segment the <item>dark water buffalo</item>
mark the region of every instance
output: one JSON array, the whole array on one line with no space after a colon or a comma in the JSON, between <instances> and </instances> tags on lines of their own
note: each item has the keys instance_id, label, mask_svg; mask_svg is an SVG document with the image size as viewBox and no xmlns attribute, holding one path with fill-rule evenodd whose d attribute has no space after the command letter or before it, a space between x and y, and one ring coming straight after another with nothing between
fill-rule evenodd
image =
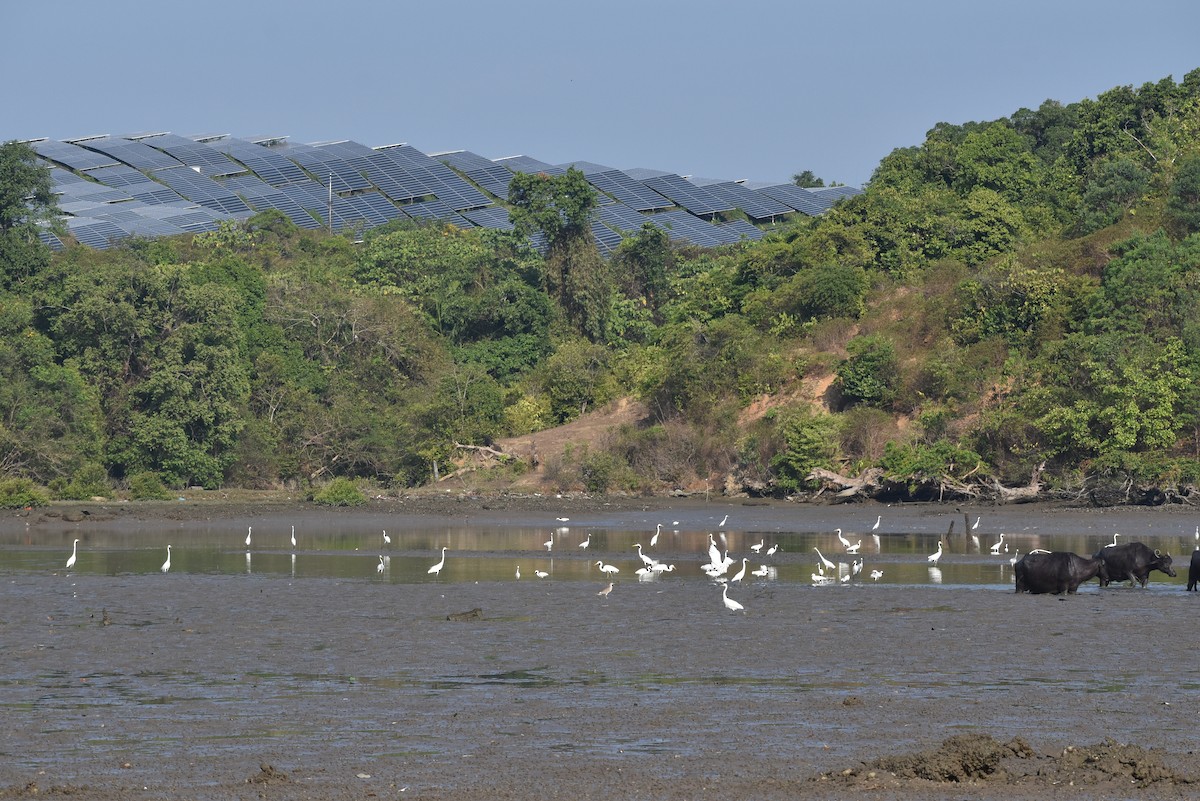
<instances>
[{"instance_id":1,"label":"dark water buffalo","mask_svg":"<svg viewBox=\"0 0 1200 801\"><path fill-rule=\"evenodd\" d=\"M1085 557L1069 552L1048 552L1040 551L1030 553L1020 559L1014 567L1016 592L1067 594L1075 594L1080 584L1098 576L1103 584L1108 577L1104 560Z\"/></svg>"},{"instance_id":2,"label":"dark water buffalo","mask_svg":"<svg viewBox=\"0 0 1200 801\"><path fill-rule=\"evenodd\" d=\"M1123 545L1108 546L1100 550L1095 556L1105 562L1108 575L1107 579L1101 579L1101 587L1107 586L1110 581L1120 582L1126 580L1139 583L1144 589L1151 570L1158 570L1172 577L1176 576L1170 555L1151 549L1142 542L1134 542Z\"/></svg>"},{"instance_id":3,"label":"dark water buffalo","mask_svg":"<svg viewBox=\"0 0 1200 801\"><path fill-rule=\"evenodd\" d=\"M1200 547L1192 552L1189 570L1189 574L1187 588L1188 591L1196 591L1198 581L1200 581Z\"/></svg>"}]
</instances>

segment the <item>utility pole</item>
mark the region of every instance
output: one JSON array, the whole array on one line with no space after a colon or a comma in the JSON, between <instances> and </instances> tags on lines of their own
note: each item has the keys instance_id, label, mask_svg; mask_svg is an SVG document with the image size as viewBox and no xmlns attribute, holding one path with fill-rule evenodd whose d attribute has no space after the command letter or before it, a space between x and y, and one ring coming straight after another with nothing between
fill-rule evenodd
<instances>
[{"instance_id":1,"label":"utility pole","mask_svg":"<svg viewBox=\"0 0 1200 801\"><path fill-rule=\"evenodd\" d=\"M328 199L328 230L331 235L333 232L333 174L331 170L329 174Z\"/></svg>"}]
</instances>

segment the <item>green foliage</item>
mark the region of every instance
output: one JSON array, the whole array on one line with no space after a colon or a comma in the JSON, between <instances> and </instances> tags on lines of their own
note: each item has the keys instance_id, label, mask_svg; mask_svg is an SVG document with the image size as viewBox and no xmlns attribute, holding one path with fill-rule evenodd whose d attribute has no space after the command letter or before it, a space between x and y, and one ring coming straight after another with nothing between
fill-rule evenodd
<instances>
[{"instance_id":1,"label":"green foliage","mask_svg":"<svg viewBox=\"0 0 1200 801\"><path fill-rule=\"evenodd\" d=\"M891 341L879 335L868 335L852 339L847 346L848 357L838 365L836 372L843 397L850 402L879 407L888 407L896 398L899 385L898 359Z\"/></svg>"},{"instance_id":2,"label":"green foliage","mask_svg":"<svg viewBox=\"0 0 1200 801\"><path fill-rule=\"evenodd\" d=\"M761 289L748 295L743 305L743 312L760 327L765 327L785 316L804 322L829 317L859 318L865 311L865 297L869 284L866 272L860 268L834 265L826 265L800 271L772 289Z\"/></svg>"},{"instance_id":3,"label":"green foliage","mask_svg":"<svg viewBox=\"0 0 1200 801\"><path fill-rule=\"evenodd\" d=\"M37 160L35 152L29 145L13 141L0 144L0 290L6 290L18 285L45 268L50 261L50 249L37 238L43 224L60 233L64 230L59 220L60 212L53 192L49 169Z\"/></svg>"},{"instance_id":4,"label":"green foliage","mask_svg":"<svg viewBox=\"0 0 1200 801\"><path fill-rule=\"evenodd\" d=\"M128 482L131 500L167 500L172 497L158 474L151 471L145 471L131 475Z\"/></svg>"},{"instance_id":5,"label":"green foliage","mask_svg":"<svg viewBox=\"0 0 1200 801\"><path fill-rule=\"evenodd\" d=\"M318 505L335 506L359 506L367 503L367 497L357 486L354 482L347 478L341 477L334 479L324 487L312 495L311 500Z\"/></svg>"},{"instance_id":6,"label":"green foliage","mask_svg":"<svg viewBox=\"0 0 1200 801\"><path fill-rule=\"evenodd\" d=\"M610 378L610 354L604 347L580 340L571 340L560 345L554 353L546 359L535 377L535 382L541 393L549 399L551 415L557 423L569 422L585 412L588 408L603 405L613 397L615 390Z\"/></svg>"},{"instance_id":7,"label":"green foliage","mask_svg":"<svg viewBox=\"0 0 1200 801\"><path fill-rule=\"evenodd\" d=\"M824 180L818 177L810 170L805 170L793 175L792 180L794 185L804 188L816 188L825 186Z\"/></svg>"},{"instance_id":8,"label":"green foliage","mask_svg":"<svg viewBox=\"0 0 1200 801\"><path fill-rule=\"evenodd\" d=\"M1180 164L1168 193L1167 210L1172 223L1178 232L1185 235L1200 232L1200 153L1186 159Z\"/></svg>"},{"instance_id":9,"label":"green foliage","mask_svg":"<svg viewBox=\"0 0 1200 801\"><path fill-rule=\"evenodd\" d=\"M107 472L102 465L93 462L84 465L73 474L69 481L62 480L59 488L55 490L55 497L66 500L86 500L93 497L110 495L112 488Z\"/></svg>"},{"instance_id":10,"label":"green foliage","mask_svg":"<svg viewBox=\"0 0 1200 801\"><path fill-rule=\"evenodd\" d=\"M1058 268L1031 269L1015 261L998 264L978 272L975 276L960 283L956 289L949 327L956 343L966 346L992 337L1001 337L1013 347L1024 347L1036 339L1039 325L1057 302L1064 273Z\"/></svg>"},{"instance_id":11,"label":"green foliage","mask_svg":"<svg viewBox=\"0 0 1200 801\"><path fill-rule=\"evenodd\" d=\"M1112 161L1105 161L1097 166L1082 196L1082 205L1078 227L1080 233L1090 233L1117 222L1145 193L1149 185L1151 173L1133 159L1125 157Z\"/></svg>"},{"instance_id":12,"label":"green foliage","mask_svg":"<svg viewBox=\"0 0 1200 801\"><path fill-rule=\"evenodd\" d=\"M23 477L0 478L0 508L11 509L46 506L49 502L49 495L34 483L31 479Z\"/></svg>"},{"instance_id":13,"label":"green foliage","mask_svg":"<svg viewBox=\"0 0 1200 801\"><path fill-rule=\"evenodd\" d=\"M778 424L782 446L770 460L777 486L786 491L797 491L810 485L806 478L814 468L834 469L837 452L837 422L832 416L797 410L786 415Z\"/></svg>"},{"instance_id":14,"label":"green foliage","mask_svg":"<svg viewBox=\"0 0 1200 801\"><path fill-rule=\"evenodd\" d=\"M962 481L969 475L978 475L981 471L986 475L987 467L980 455L969 449L947 440L939 440L929 444L920 443L911 445L899 443L888 443L880 463L887 476L894 480L907 483L914 487L920 484L939 484L946 479Z\"/></svg>"}]
</instances>

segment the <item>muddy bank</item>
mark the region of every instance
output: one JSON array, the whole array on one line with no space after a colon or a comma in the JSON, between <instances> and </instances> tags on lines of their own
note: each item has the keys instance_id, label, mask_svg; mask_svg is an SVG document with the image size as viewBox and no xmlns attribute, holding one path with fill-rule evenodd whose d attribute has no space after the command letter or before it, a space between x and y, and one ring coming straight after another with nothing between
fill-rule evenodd
<instances>
[{"instance_id":1,"label":"muddy bank","mask_svg":"<svg viewBox=\"0 0 1200 801\"><path fill-rule=\"evenodd\" d=\"M700 577L674 577L652 584L619 581L611 595L597 595L601 583L520 581L402 585L356 580L189 574L98 576L2 574L0 588L0 677L6 724L0 737L0 786L9 797L67 793L77 798L306 799L382 797L457 799L536 798L1018 798L1191 798L1200 769L1193 747L1200 681L1191 634L1196 595L1115 589L1060 598L995 591L861 585L848 588L748 583L730 592L746 607L743 615L725 611L719 588Z\"/></svg>"}]
</instances>

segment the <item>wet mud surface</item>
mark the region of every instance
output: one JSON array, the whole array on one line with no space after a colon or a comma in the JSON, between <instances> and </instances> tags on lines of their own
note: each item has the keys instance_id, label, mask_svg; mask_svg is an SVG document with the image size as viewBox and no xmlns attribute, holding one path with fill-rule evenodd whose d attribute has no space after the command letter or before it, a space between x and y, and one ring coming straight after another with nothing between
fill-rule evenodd
<instances>
[{"instance_id":1,"label":"wet mud surface","mask_svg":"<svg viewBox=\"0 0 1200 801\"><path fill-rule=\"evenodd\" d=\"M361 580L184 574L111 576L11 574L0 576L0 798L68 795L79 799L602 798L1193 798L1200 772L1194 721L1200 709L1200 662L1195 658L1197 594L1093 588L1070 597L1016 595L1007 591L861 585L846 587L748 583L730 591L746 608L734 614L723 608L720 588L698 576L652 582L618 581L609 596L598 595L603 581L533 581L398 585Z\"/></svg>"}]
</instances>

